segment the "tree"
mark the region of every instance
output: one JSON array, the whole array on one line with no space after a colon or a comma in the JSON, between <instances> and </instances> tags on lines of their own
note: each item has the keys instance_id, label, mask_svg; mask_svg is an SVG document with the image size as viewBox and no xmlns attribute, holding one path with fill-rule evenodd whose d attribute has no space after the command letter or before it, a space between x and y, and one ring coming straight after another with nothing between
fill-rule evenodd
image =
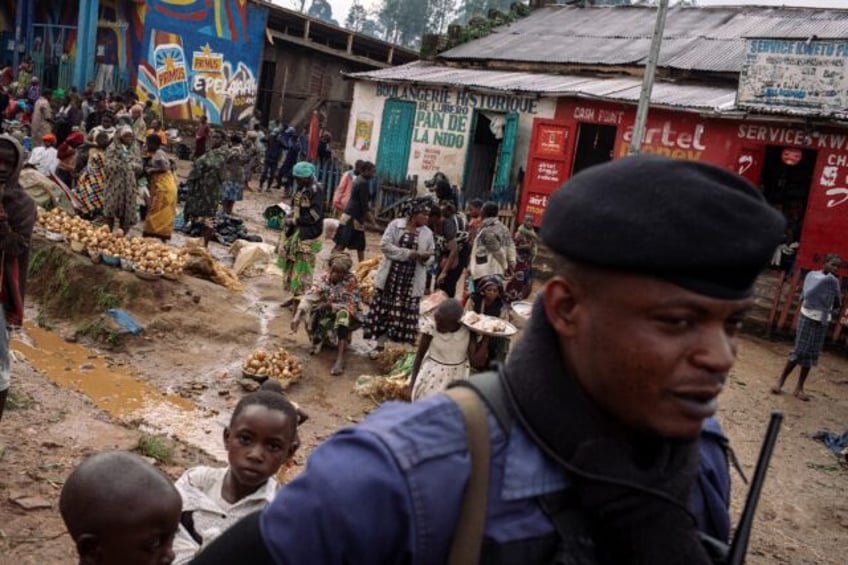
<instances>
[{"instance_id":1,"label":"tree","mask_svg":"<svg viewBox=\"0 0 848 565\"><path fill-rule=\"evenodd\" d=\"M427 26L427 31L431 33L441 34L445 32L449 23L451 22L456 14L456 0L430 0L428 9L430 16Z\"/></svg>"},{"instance_id":2,"label":"tree","mask_svg":"<svg viewBox=\"0 0 848 565\"><path fill-rule=\"evenodd\" d=\"M346 28L356 32L362 32L365 25L368 20L368 14L366 9L360 4L359 0L354 0L354 1L350 8L344 24Z\"/></svg>"},{"instance_id":3,"label":"tree","mask_svg":"<svg viewBox=\"0 0 848 565\"><path fill-rule=\"evenodd\" d=\"M332 8L327 0L313 0L311 5L307 13L308 16L331 23L336 23L332 16Z\"/></svg>"},{"instance_id":4,"label":"tree","mask_svg":"<svg viewBox=\"0 0 848 565\"><path fill-rule=\"evenodd\" d=\"M370 14L361 4L358 0L354 0L352 5L345 20L345 27L353 31L375 37L381 37L383 34L383 30L379 24L374 18L374 14Z\"/></svg>"}]
</instances>

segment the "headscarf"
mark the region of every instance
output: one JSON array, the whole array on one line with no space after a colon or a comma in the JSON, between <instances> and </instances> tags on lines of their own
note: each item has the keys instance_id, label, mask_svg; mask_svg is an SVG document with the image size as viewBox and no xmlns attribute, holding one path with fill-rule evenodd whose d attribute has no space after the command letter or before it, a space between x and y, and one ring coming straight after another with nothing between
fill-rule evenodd
<instances>
[{"instance_id":1,"label":"headscarf","mask_svg":"<svg viewBox=\"0 0 848 565\"><path fill-rule=\"evenodd\" d=\"M315 166L311 163L306 161L302 161L295 164L292 171L292 175L296 178L304 179L314 177L316 170Z\"/></svg>"},{"instance_id":2,"label":"headscarf","mask_svg":"<svg viewBox=\"0 0 848 565\"><path fill-rule=\"evenodd\" d=\"M51 133L49 133L42 136L42 142L44 143L48 143L55 144L57 140L56 136Z\"/></svg>"},{"instance_id":3,"label":"headscarf","mask_svg":"<svg viewBox=\"0 0 848 565\"><path fill-rule=\"evenodd\" d=\"M496 275L489 275L483 277L478 281L477 286L477 291L481 293L489 286L493 285L497 287L499 291L503 292L503 282L500 276Z\"/></svg>"},{"instance_id":4,"label":"headscarf","mask_svg":"<svg viewBox=\"0 0 848 565\"><path fill-rule=\"evenodd\" d=\"M414 215L424 212L429 212L434 204L431 198L422 196L409 199L400 204L399 209L400 215L408 218Z\"/></svg>"},{"instance_id":5,"label":"headscarf","mask_svg":"<svg viewBox=\"0 0 848 565\"><path fill-rule=\"evenodd\" d=\"M122 125L117 128L116 133L116 139L120 139L122 137L126 134L133 134L132 128L128 125Z\"/></svg>"}]
</instances>

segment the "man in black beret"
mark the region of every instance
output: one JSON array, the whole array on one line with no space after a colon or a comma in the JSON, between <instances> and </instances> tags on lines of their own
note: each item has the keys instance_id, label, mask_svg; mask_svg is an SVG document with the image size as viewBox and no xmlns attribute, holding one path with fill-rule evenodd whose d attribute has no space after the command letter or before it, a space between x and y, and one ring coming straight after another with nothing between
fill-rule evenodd
<instances>
[{"instance_id":1,"label":"man in black beret","mask_svg":"<svg viewBox=\"0 0 848 565\"><path fill-rule=\"evenodd\" d=\"M542 238L558 256L556 272L541 291L521 341L515 345L503 371L473 376L469 385L412 404L386 404L356 427L343 430L315 450L304 473L286 487L266 510L243 520L200 555L195 563L224 563L241 558L252 563L582 563L698 564L711 562L699 539L689 497L698 476L698 440L704 421L716 412L716 400L736 356L736 336L751 302L751 286L782 237L784 221L749 183L736 175L708 165L638 155L591 168L575 176L552 196L542 224ZM474 415L475 406L489 417Z\"/></svg>"}]
</instances>

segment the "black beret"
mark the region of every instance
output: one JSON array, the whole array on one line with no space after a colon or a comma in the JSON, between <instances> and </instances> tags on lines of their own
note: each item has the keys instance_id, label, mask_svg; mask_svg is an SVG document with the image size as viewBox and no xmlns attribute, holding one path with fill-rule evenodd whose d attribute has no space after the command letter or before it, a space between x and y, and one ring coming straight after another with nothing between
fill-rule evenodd
<instances>
[{"instance_id":1,"label":"black beret","mask_svg":"<svg viewBox=\"0 0 848 565\"><path fill-rule=\"evenodd\" d=\"M732 172L707 164L646 155L636 155L585 169L570 179L551 196L542 220L541 235L546 245L556 253L568 259L600 267L655 276L700 294L723 299L750 297L755 279L768 262L784 234L785 220L748 181Z\"/></svg>"}]
</instances>

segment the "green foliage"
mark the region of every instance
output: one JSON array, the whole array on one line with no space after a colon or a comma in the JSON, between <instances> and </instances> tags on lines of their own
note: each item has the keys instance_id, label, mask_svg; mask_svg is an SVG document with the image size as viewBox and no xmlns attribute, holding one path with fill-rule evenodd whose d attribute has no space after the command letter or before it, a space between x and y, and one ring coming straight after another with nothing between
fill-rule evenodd
<instances>
[{"instance_id":1,"label":"green foliage","mask_svg":"<svg viewBox=\"0 0 848 565\"><path fill-rule=\"evenodd\" d=\"M91 322L85 323L77 328L77 334L81 336L86 337L94 341L106 344L113 347L120 345L121 341L121 334L108 328L102 317L100 317Z\"/></svg>"},{"instance_id":2,"label":"green foliage","mask_svg":"<svg viewBox=\"0 0 848 565\"><path fill-rule=\"evenodd\" d=\"M35 406L35 400L30 396L25 393L20 391L13 387L9 388L6 404L6 409L11 410L25 410Z\"/></svg>"},{"instance_id":3,"label":"green foliage","mask_svg":"<svg viewBox=\"0 0 848 565\"><path fill-rule=\"evenodd\" d=\"M123 301L121 297L111 293L105 286L101 287L98 287L95 292L95 298L97 309L106 310L118 307L122 305Z\"/></svg>"},{"instance_id":4,"label":"green foliage","mask_svg":"<svg viewBox=\"0 0 848 565\"><path fill-rule=\"evenodd\" d=\"M307 13L308 16L333 24L338 25L337 21L333 19L332 7L327 0L313 0Z\"/></svg>"},{"instance_id":5,"label":"green foliage","mask_svg":"<svg viewBox=\"0 0 848 565\"><path fill-rule=\"evenodd\" d=\"M173 451L169 441L163 436L159 436L147 434L143 434L139 440L137 448L138 453L143 456L153 458L158 462L164 464L168 464L172 461Z\"/></svg>"}]
</instances>

